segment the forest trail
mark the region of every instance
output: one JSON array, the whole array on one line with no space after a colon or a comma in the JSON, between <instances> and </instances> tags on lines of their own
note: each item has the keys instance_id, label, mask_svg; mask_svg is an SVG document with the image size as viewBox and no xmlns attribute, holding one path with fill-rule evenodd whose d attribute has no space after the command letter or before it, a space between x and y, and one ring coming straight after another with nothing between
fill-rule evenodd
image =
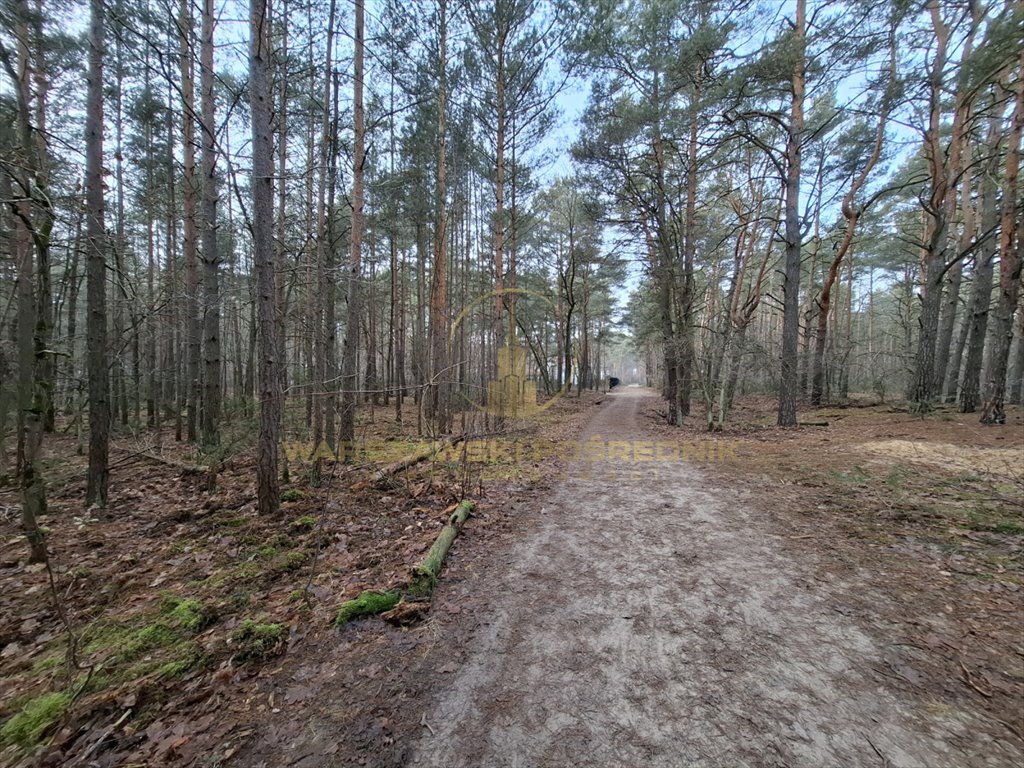
<instances>
[{"instance_id":1,"label":"forest trail","mask_svg":"<svg viewBox=\"0 0 1024 768\"><path fill-rule=\"evenodd\" d=\"M972 713L936 706L872 671L885 668L885 646L844 612L833 591L843 587L814 579L812 566L784 553L784 535L758 513L757 500L717 486L693 462L618 461L573 463L565 479L542 502L541 523L474 581L489 596L459 667L423 706L423 733L408 755L407 765L420 767L577 766L890 766L927 768L1013 765L1016 756L984 736ZM629 388L611 394L581 437L623 441L653 441L643 424L643 413L659 401L653 391Z\"/></svg>"}]
</instances>

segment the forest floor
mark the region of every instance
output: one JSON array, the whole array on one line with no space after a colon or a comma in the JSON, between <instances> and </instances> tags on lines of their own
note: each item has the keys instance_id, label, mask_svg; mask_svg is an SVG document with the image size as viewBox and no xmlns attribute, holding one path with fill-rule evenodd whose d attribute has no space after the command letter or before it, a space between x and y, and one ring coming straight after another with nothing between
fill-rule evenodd
<instances>
[{"instance_id":1,"label":"forest floor","mask_svg":"<svg viewBox=\"0 0 1024 768\"><path fill-rule=\"evenodd\" d=\"M721 434L664 425L660 400L648 390L628 388L603 397L563 398L533 425L496 439L466 469L455 452L378 482L371 466L416 448L413 411L399 429L384 409L363 420L362 434L379 448L364 465L326 470L322 488L310 489L295 462L282 518L262 521L254 512L251 466L244 455L228 459L214 493L167 436L159 456L151 438L122 438L113 453L112 502L106 511L82 512L84 462L71 438L49 440L50 543L57 594L78 637L79 670L66 665L67 636L55 611L46 568L26 565L14 490L0 488L0 710L3 765L476 766L1018 766L1024 758L1024 477L1022 411L1012 408L1008 426L992 428L945 409L923 420L900 408L857 401L800 415L828 426L773 429L773 403L748 397ZM337 606L363 589L399 586L429 546L452 504L465 495L479 503L451 552L428 615L411 627L371 619L333 628Z\"/></svg>"}]
</instances>

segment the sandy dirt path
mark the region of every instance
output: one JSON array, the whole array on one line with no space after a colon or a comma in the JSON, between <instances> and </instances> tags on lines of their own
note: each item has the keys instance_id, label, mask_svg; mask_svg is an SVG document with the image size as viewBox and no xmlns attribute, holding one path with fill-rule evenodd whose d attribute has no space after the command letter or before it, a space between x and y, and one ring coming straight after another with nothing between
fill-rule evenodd
<instances>
[{"instance_id":1,"label":"sandy dirt path","mask_svg":"<svg viewBox=\"0 0 1024 768\"><path fill-rule=\"evenodd\" d=\"M837 768L841 766L944 767L1019 765L1020 752L983 734L973 713L935 706L870 671L882 667L887 648L836 606L834 586L811 577L812 567L786 554L783 537L758 510L758 499L721 486L691 462L617 461L577 463L542 504L541 520L513 548L502 567L489 568L474 588L488 592L488 603L460 663L433 701L423 701L424 727L405 764L418 767L655 766ZM637 442L653 440L639 416L657 400L652 391L630 388L611 394L582 437Z\"/></svg>"}]
</instances>

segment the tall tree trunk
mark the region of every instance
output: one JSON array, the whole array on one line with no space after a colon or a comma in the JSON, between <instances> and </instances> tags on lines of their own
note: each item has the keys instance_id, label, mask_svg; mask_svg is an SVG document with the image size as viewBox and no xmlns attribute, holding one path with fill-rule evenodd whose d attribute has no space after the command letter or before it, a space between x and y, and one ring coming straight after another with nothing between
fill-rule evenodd
<instances>
[{"instance_id":1,"label":"tall tree trunk","mask_svg":"<svg viewBox=\"0 0 1024 768\"><path fill-rule=\"evenodd\" d=\"M686 194L681 294L680 298L681 310L680 323L681 327L679 387L678 400L682 415L689 415L695 357L694 352L694 264L697 244L696 201L699 179L698 155L699 139L699 111L703 88L704 61L699 61L694 76L694 91L692 99L693 113L690 120L687 155Z\"/></svg>"},{"instance_id":2,"label":"tall tree trunk","mask_svg":"<svg viewBox=\"0 0 1024 768\"><path fill-rule=\"evenodd\" d=\"M944 355L947 360L940 370L938 361L936 367L937 386L944 402L955 400L957 383L962 362L963 348L969 332L970 321L966 316L961 320L957 343L953 343L954 328L959 306L963 275L963 263L961 259L952 267L948 278L949 286L945 311L941 320L939 339L937 345L937 359ZM961 198L962 224L959 246L960 255L966 253L970 248L976 235L974 203L971 199L971 173L965 173L962 182ZM965 154L969 159L970 145L965 150Z\"/></svg>"},{"instance_id":3,"label":"tall tree trunk","mask_svg":"<svg viewBox=\"0 0 1024 768\"><path fill-rule=\"evenodd\" d=\"M164 367L168 372L163 382L163 391L168 417L174 417L175 440L180 442L183 438L183 402L185 389L183 375L184 366L180 349L180 300L177 261L177 235L178 231L175 180L176 176L174 150L175 144L173 110L168 108L165 115L166 154L164 159L167 188L165 218L165 267L163 273L163 284L168 306L166 314L165 332ZM172 103L171 85L168 83L167 104Z\"/></svg>"},{"instance_id":4,"label":"tall tree trunk","mask_svg":"<svg viewBox=\"0 0 1024 768\"><path fill-rule=\"evenodd\" d=\"M123 45L121 35L115 35L114 78L114 150L116 190L115 199L115 234L112 251L114 256L113 307L113 330L116 350L112 367L113 379L112 383L113 413L115 417L119 415L122 426L128 427L128 395L124 357L127 346L125 342L125 308L127 301L126 278L127 274L125 260L127 253L127 242L125 234L125 211L123 141Z\"/></svg>"},{"instance_id":5,"label":"tall tree trunk","mask_svg":"<svg viewBox=\"0 0 1024 768\"><path fill-rule=\"evenodd\" d=\"M31 219L30 205L23 202L16 205L19 211L15 227L16 255L18 267L17 294L17 347L18 351L17 422L18 428L17 469L22 497L22 527L30 544L30 562L43 562L46 558L44 539L37 523L38 517L46 513L45 489L38 462L42 439L42 425L43 413L37 410L39 403L36 392L41 371L38 363L46 357L45 346L39 347L40 318L34 265L32 237L28 223Z\"/></svg>"},{"instance_id":6,"label":"tall tree trunk","mask_svg":"<svg viewBox=\"0 0 1024 768\"><path fill-rule=\"evenodd\" d=\"M504 310L504 246L505 224L505 149L507 124L506 103L506 70L505 61L507 38L507 31L503 22L499 20L497 33L496 50L497 63L495 88L496 102L495 210L493 236L494 240L495 304L494 335L495 362L498 349L504 345L505 339L503 320Z\"/></svg>"},{"instance_id":7,"label":"tall tree trunk","mask_svg":"<svg viewBox=\"0 0 1024 768\"><path fill-rule=\"evenodd\" d=\"M80 379L76 371L76 347L78 327L78 305L81 281L79 269L82 227L84 216L84 209L76 194L76 208L79 214L76 219L75 232L69 255L70 264L68 279L67 328L66 344L68 359L65 365L66 384L63 396L65 413L73 412L80 387Z\"/></svg>"},{"instance_id":8,"label":"tall tree trunk","mask_svg":"<svg viewBox=\"0 0 1024 768\"><path fill-rule=\"evenodd\" d=\"M791 107L787 136L786 159L785 230L785 259L783 285L783 302L784 306L778 420L778 426L793 426L797 424L796 401L798 386L799 289L801 266L801 234L799 199L801 164L801 147L803 140L806 54L806 0L797 0L794 31L795 59L791 82Z\"/></svg>"},{"instance_id":9,"label":"tall tree trunk","mask_svg":"<svg viewBox=\"0 0 1024 768\"><path fill-rule=\"evenodd\" d=\"M948 146L944 150L940 140L946 129L942 117L945 94L944 72L948 56L949 30L942 18L938 0L930 0L928 5L936 41L936 50L929 75L929 121L924 140L924 152L928 164L930 188L925 210L930 219L925 242L926 246L922 269L921 306L918 340L910 399L919 413L930 410L936 389L941 383L936 376L936 347L938 339L941 308L943 278L950 265L949 252L949 228L956 204L956 181L960 172L962 152L966 142L965 126L971 107L971 101L962 84L957 89L951 135ZM962 47L961 66L971 53L977 22L975 18Z\"/></svg>"},{"instance_id":10,"label":"tall tree trunk","mask_svg":"<svg viewBox=\"0 0 1024 768\"><path fill-rule=\"evenodd\" d=\"M945 399L946 384L950 378L951 359L957 357L952 352L954 330L959 307L963 273L963 260L959 257L946 274L946 286L944 307L941 314L936 347L935 376L935 391ZM970 197L971 173L964 173L961 183L961 234L958 249L959 255L967 252L973 240L974 234L974 208ZM964 149L964 166L970 167L971 146L968 142ZM956 373L952 373L952 379L956 379Z\"/></svg>"},{"instance_id":11,"label":"tall tree trunk","mask_svg":"<svg viewBox=\"0 0 1024 768\"><path fill-rule=\"evenodd\" d=\"M90 0L89 49L85 139L86 153L86 228L88 241L87 292L88 313L87 326L87 360L89 387L89 462L85 503L87 507L96 506L105 507L108 499L110 406L107 355L106 270L106 242L104 220L103 161L103 68L105 25L103 0Z\"/></svg>"},{"instance_id":12,"label":"tall tree trunk","mask_svg":"<svg viewBox=\"0 0 1024 768\"><path fill-rule=\"evenodd\" d=\"M1024 239L1019 231L1020 206L1017 195L1022 133L1024 126L1024 50L1018 56L1014 97L1014 107L1008 141L1003 188L999 243L1000 265L1000 283L995 313L990 360L986 378L985 401L980 421L984 424L1005 424L1004 404L1009 354L1013 333L1013 320L1019 297L1022 268L1024 264Z\"/></svg>"},{"instance_id":13,"label":"tall tree trunk","mask_svg":"<svg viewBox=\"0 0 1024 768\"><path fill-rule=\"evenodd\" d=\"M275 267L273 240L274 146L271 125L272 100L270 74L272 52L267 14L267 0L250 0L250 38L249 81L253 152L252 173L252 231L256 274L259 335L259 367L260 431L257 449L257 484L258 510L261 515L275 515L279 509L278 446L280 437L281 401L280 347L278 337Z\"/></svg>"},{"instance_id":14,"label":"tall tree trunk","mask_svg":"<svg viewBox=\"0 0 1024 768\"><path fill-rule=\"evenodd\" d=\"M999 169L1001 121L1000 116L993 116L990 121L987 139L990 155L980 175L980 225L981 235L987 238L979 245L976 253L968 308L964 322L968 329L968 334L965 340L966 352L959 395L959 412L964 413L974 413L980 404L980 389L984 350L992 295L994 264L999 244L996 234L999 219L997 178Z\"/></svg>"},{"instance_id":15,"label":"tall tree trunk","mask_svg":"<svg viewBox=\"0 0 1024 768\"><path fill-rule=\"evenodd\" d=\"M354 455L355 417L358 383L357 358L361 311L360 302L360 287L363 231L365 136L363 95L364 87L364 0L355 0L355 39L353 103L354 130L350 273L348 277L348 313L342 353L342 395L340 431L345 461L351 461Z\"/></svg>"},{"instance_id":16,"label":"tall tree trunk","mask_svg":"<svg viewBox=\"0 0 1024 768\"><path fill-rule=\"evenodd\" d=\"M200 61L201 81L202 176L202 250L203 270L202 319L203 323L204 399L202 414L202 443L207 446L219 445L219 426L221 395L220 289L219 285L220 261L217 238L218 179L216 165L214 79L214 0L203 0Z\"/></svg>"},{"instance_id":17,"label":"tall tree trunk","mask_svg":"<svg viewBox=\"0 0 1024 768\"><path fill-rule=\"evenodd\" d=\"M432 356L431 379L432 383L427 413L434 423L435 434L445 434L451 427L449 400L450 363L448 301L448 271L447 168L446 120L447 104L447 0L438 0L438 12L437 111L437 152L435 202L436 223L434 233L433 271L430 300L430 332Z\"/></svg>"},{"instance_id":18,"label":"tall tree trunk","mask_svg":"<svg viewBox=\"0 0 1024 768\"><path fill-rule=\"evenodd\" d=\"M428 358L429 354L426 325L427 321L426 314L427 293L426 288L426 262L427 258L426 223L418 219L415 223L416 273L416 311L413 321L413 340L414 398L416 403L420 405L423 394L423 388L429 376Z\"/></svg>"},{"instance_id":19,"label":"tall tree trunk","mask_svg":"<svg viewBox=\"0 0 1024 768\"><path fill-rule=\"evenodd\" d=\"M331 0L328 14L326 40L326 53L323 68L323 84L324 92L320 117L320 142L317 157L318 174L316 200L315 282L316 296L311 296L306 308L309 316L312 341L310 355L313 366L310 380L307 415L312 415L313 443L317 450L323 441L327 423L325 410L326 390L335 386L333 378L328 372L328 335L333 339L333 331L327 326L328 303L333 304L334 295L333 290L334 276L327 262L333 255L332 229L328 223L328 217L333 217L333 211L328 207L327 196L333 162L336 131L332 132L333 59L336 0ZM318 450L310 471L310 485L319 486L321 479L321 458ZM309 172L307 180L307 213L312 214L313 173ZM312 165L314 144L313 127L311 120L308 144L308 159ZM333 427L328 432L332 446L334 441Z\"/></svg>"},{"instance_id":20,"label":"tall tree trunk","mask_svg":"<svg viewBox=\"0 0 1024 768\"><path fill-rule=\"evenodd\" d=\"M285 328L288 306L285 282L287 254L287 183L289 132L288 88L289 79L283 71L277 79L279 83L277 119L278 178L277 195L277 236L274 255L275 285L275 313L276 335L278 347L277 359L281 405L282 409L287 399L288 387L288 359ZM287 62L289 58L289 26L287 22L290 12L290 0L282 0L277 12L280 18L281 47L280 62Z\"/></svg>"},{"instance_id":21,"label":"tall tree trunk","mask_svg":"<svg viewBox=\"0 0 1024 768\"><path fill-rule=\"evenodd\" d=\"M186 391L185 396L187 409L186 438L190 441L196 441L200 390L200 366L202 325L199 313L196 197L198 192L195 167L195 116L192 6L190 0L181 0L178 24L180 39L180 70L182 102L182 129L183 175L182 179L185 282Z\"/></svg>"}]
</instances>

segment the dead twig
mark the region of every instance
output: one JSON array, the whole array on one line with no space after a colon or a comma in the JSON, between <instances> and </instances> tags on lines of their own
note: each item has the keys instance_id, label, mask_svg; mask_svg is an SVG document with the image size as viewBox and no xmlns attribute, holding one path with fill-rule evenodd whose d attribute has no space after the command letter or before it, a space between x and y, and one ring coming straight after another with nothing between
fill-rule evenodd
<instances>
[{"instance_id":1,"label":"dead twig","mask_svg":"<svg viewBox=\"0 0 1024 768\"><path fill-rule=\"evenodd\" d=\"M882 764L883 768L887 768L890 764L888 759L878 748L865 733L865 738L877 756L882 760Z\"/></svg>"},{"instance_id":2,"label":"dead twig","mask_svg":"<svg viewBox=\"0 0 1024 768\"><path fill-rule=\"evenodd\" d=\"M981 695L987 698L991 698L994 694L990 691L986 691L975 683L970 673L962 660L960 660L959 664L963 673L963 679L969 686Z\"/></svg>"},{"instance_id":3,"label":"dead twig","mask_svg":"<svg viewBox=\"0 0 1024 768\"><path fill-rule=\"evenodd\" d=\"M113 731L125 722L131 714L134 709L128 708L117 721L104 730L102 734L82 756L78 762L81 763L87 760L96 752L106 739L110 736Z\"/></svg>"},{"instance_id":4,"label":"dead twig","mask_svg":"<svg viewBox=\"0 0 1024 768\"><path fill-rule=\"evenodd\" d=\"M425 711L421 717L420 724L424 727L430 732L431 736L436 736L436 735L433 729L427 721Z\"/></svg>"}]
</instances>

